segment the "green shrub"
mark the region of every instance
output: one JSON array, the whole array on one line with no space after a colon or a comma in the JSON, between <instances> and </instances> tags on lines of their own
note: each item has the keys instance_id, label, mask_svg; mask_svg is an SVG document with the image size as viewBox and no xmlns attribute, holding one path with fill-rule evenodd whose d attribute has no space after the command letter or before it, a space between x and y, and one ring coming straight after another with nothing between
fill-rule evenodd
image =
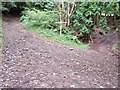
<instances>
[{"instance_id":1,"label":"green shrub","mask_svg":"<svg viewBox=\"0 0 120 90\"><path fill-rule=\"evenodd\" d=\"M58 27L58 25L54 22L58 22L59 20L58 14L53 12L51 12L41 11L34 8L30 9L28 9L24 11L23 10L23 14L21 18L21 21L26 22L26 24L32 25L35 26L40 26L42 28L46 28L54 30L54 29Z\"/></svg>"},{"instance_id":2,"label":"green shrub","mask_svg":"<svg viewBox=\"0 0 120 90\"><path fill-rule=\"evenodd\" d=\"M78 40L76 36L73 36L73 30L70 29L70 30L64 26L63 26L62 30L63 28L62 32L63 30L62 34L63 33L61 37L59 34L60 27L59 23L55 23L58 22L59 22L59 17L57 13L46 11L41 11L34 8L30 9L25 9L27 10L23 11L23 14L20 19L22 23L22 25L23 25L33 31L39 34L47 37L61 43L67 44L71 46L78 47L82 49L87 49L88 47L88 45L85 45Z\"/></svg>"},{"instance_id":3,"label":"green shrub","mask_svg":"<svg viewBox=\"0 0 120 90\"><path fill-rule=\"evenodd\" d=\"M107 21L106 17L101 17L100 20L100 28L106 30L107 33L110 29L107 25Z\"/></svg>"},{"instance_id":4,"label":"green shrub","mask_svg":"<svg viewBox=\"0 0 120 90\"><path fill-rule=\"evenodd\" d=\"M2 2L2 6L1 4L0 9L2 11L9 11L14 8L14 9L19 10L23 10L25 6L26 7L27 6L26 3L28 2L16 2L12 1L14 2Z\"/></svg>"},{"instance_id":5,"label":"green shrub","mask_svg":"<svg viewBox=\"0 0 120 90\"><path fill-rule=\"evenodd\" d=\"M87 18L84 14L84 12L81 12L84 10L80 11L82 10L78 8L74 14L73 14L71 18L72 19L71 23L72 22L74 27L77 27L75 28L79 31L78 32L82 34L83 38L89 38L89 32L90 33L91 33L93 29L94 31L95 25L93 24L93 20L90 16L89 14L89 18L87 14ZM87 35L88 37L86 37Z\"/></svg>"}]
</instances>

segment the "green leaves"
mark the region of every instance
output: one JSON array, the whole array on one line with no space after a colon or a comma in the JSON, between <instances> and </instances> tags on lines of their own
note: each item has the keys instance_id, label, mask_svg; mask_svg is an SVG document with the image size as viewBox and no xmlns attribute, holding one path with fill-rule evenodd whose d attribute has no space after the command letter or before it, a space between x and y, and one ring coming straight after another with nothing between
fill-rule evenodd
<instances>
[{"instance_id":1,"label":"green leaves","mask_svg":"<svg viewBox=\"0 0 120 90\"><path fill-rule=\"evenodd\" d=\"M5 6L0 5L0 11L6 11L4 10L8 11L8 8L4 7Z\"/></svg>"},{"instance_id":2,"label":"green leaves","mask_svg":"<svg viewBox=\"0 0 120 90\"><path fill-rule=\"evenodd\" d=\"M107 23L106 16L110 16L111 14L115 16L116 14L116 16L120 14L119 5L118 3L113 2L109 3L111 2L75 2L76 6L74 10L75 10L73 14L70 18L70 24L72 28L72 25L74 29L74 26L76 31L77 29L78 33L82 33L84 39L85 38L86 40L86 37L89 38L89 35L92 33L94 33L94 29L95 27L103 29L107 31L107 33L110 29L107 25ZM33 7L35 8L29 9L28 9L24 12L22 18L21 16L21 20L27 22L32 23L29 25L32 25L40 27L47 29L52 30L55 32L59 32L60 31L58 23L54 23L59 21L59 17L57 13L51 11L54 9L55 12L57 9L55 5L55 2L51 2L51 1L49 2L40 2L28 3L28 5L30 8ZM66 35L69 34L71 35L73 32L71 34L69 33L70 31L66 28L63 25L63 28L62 33ZM76 41L77 37L72 37L72 39ZM63 18L68 18L64 16L63 16ZM66 8L67 8L67 6L63 7ZM65 3L64 3L64 4L68 5ZM67 14L66 12L65 14ZM71 8L71 5L70 6Z\"/></svg>"},{"instance_id":3,"label":"green leaves","mask_svg":"<svg viewBox=\"0 0 120 90\"><path fill-rule=\"evenodd\" d=\"M100 22L101 29L103 29L107 31L107 32L111 29L107 26L107 22L106 17L101 17Z\"/></svg>"},{"instance_id":4,"label":"green leaves","mask_svg":"<svg viewBox=\"0 0 120 90\"><path fill-rule=\"evenodd\" d=\"M92 26L93 24L93 20L94 19L90 18L86 20L85 19L85 24L88 26Z\"/></svg>"},{"instance_id":5,"label":"green leaves","mask_svg":"<svg viewBox=\"0 0 120 90\"><path fill-rule=\"evenodd\" d=\"M89 16L93 15L93 12L91 11L87 8L85 7L87 7L89 3L88 4L84 3L83 5L83 3L79 6L81 7L77 9L75 14L74 15L74 21L73 19L74 26L78 28L80 32L85 33L89 33L90 31L88 28L88 26L92 26L93 24L93 19Z\"/></svg>"},{"instance_id":6,"label":"green leaves","mask_svg":"<svg viewBox=\"0 0 120 90\"><path fill-rule=\"evenodd\" d=\"M22 17L21 16L21 21L26 22L26 23L29 22L30 24L28 25L39 26L43 28L47 28L52 29L54 30L57 26L58 25L54 22L56 22L60 19L59 18L57 13L52 14L54 13L43 11L41 11L34 8L30 9L28 9L24 11Z\"/></svg>"},{"instance_id":7,"label":"green leaves","mask_svg":"<svg viewBox=\"0 0 120 90\"><path fill-rule=\"evenodd\" d=\"M81 32L84 33L89 33L90 31L85 25L81 28L83 29L78 30Z\"/></svg>"},{"instance_id":8,"label":"green leaves","mask_svg":"<svg viewBox=\"0 0 120 90\"><path fill-rule=\"evenodd\" d=\"M73 23L73 26L80 32L78 33L82 33L84 38L85 38L87 35L89 39L89 37L90 33L94 33L94 28L100 28L104 30L106 31L104 32L108 32L110 29L107 24L107 21L106 16L110 16L113 15L114 17L114 21L116 17L119 16L120 12L120 8L119 5L120 7L119 3L113 2L82 2L84 3L79 3L74 14L72 15L71 19L71 23Z\"/></svg>"}]
</instances>

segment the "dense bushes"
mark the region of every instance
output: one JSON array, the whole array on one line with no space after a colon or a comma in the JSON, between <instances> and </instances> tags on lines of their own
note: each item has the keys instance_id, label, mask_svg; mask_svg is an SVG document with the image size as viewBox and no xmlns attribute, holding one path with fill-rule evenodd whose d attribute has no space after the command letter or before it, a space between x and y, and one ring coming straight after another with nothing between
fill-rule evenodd
<instances>
[{"instance_id":1,"label":"dense bushes","mask_svg":"<svg viewBox=\"0 0 120 90\"><path fill-rule=\"evenodd\" d=\"M59 18L57 13L51 12L41 11L34 8L30 9L26 9L23 13L22 18L21 16L21 21L26 22L26 24L29 23L30 25L39 26L42 28L44 28L47 29L45 28L52 29L53 30L57 28L58 26L55 22L59 21Z\"/></svg>"},{"instance_id":2,"label":"dense bushes","mask_svg":"<svg viewBox=\"0 0 120 90\"><path fill-rule=\"evenodd\" d=\"M86 38L90 39L90 36L92 40L92 38L91 34L93 35L95 32L95 28L100 28L100 30L104 30L106 33L106 35L108 31L109 33L110 28L107 23L110 23L106 20L109 18L113 17L114 19L111 21L115 24L113 25L117 25L116 22L117 24L116 16L119 16L120 11L119 8L119 4L115 2L86 2L88 3L84 2L86 3L77 3L78 7L77 5L75 12L72 14L71 21L71 26L72 24L75 28L76 26L76 29L79 35L81 34L81 37L82 35L85 39Z\"/></svg>"},{"instance_id":3,"label":"dense bushes","mask_svg":"<svg viewBox=\"0 0 120 90\"><path fill-rule=\"evenodd\" d=\"M42 10L53 10L54 7L55 9L55 2L54 1L50 1L44 2L46 1L41 2L43 1L40 1L36 2L2 2L2 5L0 7L0 11L10 11L12 9L22 10L21 9L23 10L25 7L30 8L36 8Z\"/></svg>"},{"instance_id":4,"label":"dense bushes","mask_svg":"<svg viewBox=\"0 0 120 90\"><path fill-rule=\"evenodd\" d=\"M1 11L8 11L8 12L12 9L21 10L25 9L23 8L27 6L28 5L24 2L2 2L2 6L0 6L1 7Z\"/></svg>"}]
</instances>

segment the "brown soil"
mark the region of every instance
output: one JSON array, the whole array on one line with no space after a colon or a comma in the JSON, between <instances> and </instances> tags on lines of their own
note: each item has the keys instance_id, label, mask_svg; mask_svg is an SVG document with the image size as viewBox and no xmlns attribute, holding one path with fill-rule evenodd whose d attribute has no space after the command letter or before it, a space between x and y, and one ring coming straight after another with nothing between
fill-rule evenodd
<instances>
[{"instance_id":1,"label":"brown soil","mask_svg":"<svg viewBox=\"0 0 120 90\"><path fill-rule=\"evenodd\" d=\"M116 50L113 50L113 46L114 44L118 44L119 43L118 36L118 32L116 30L112 29L107 33L109 34L105 35L96 34L96 36L94 40L95 43L91 44L91 49L94 50L98 51L102 52L100 51L105 52L110 52L116 54L114 55L118 55L118 51L117 53ZM117 47L116 48L117 50Z\"/></svg>"},{"instance_id":2,"label":"brown soil","mask_svg":"<svg viewBox=\"0 0 120 90\"><path fill-rule=\"evenodd\" d=\"M1 87L22 88L41 88L45 87L49 88L53 87L62 88L66 87L87 88L113 88L118 87L118 60L116 56L112 53L105 50L104 51L104 47L99 48L99 50L103 50L99 52L95 50L92 50L82 51L78 49L71 49L71 47L64 45L51 41L44 37L42 37L21 27L20 23L18 18L12 17L8 17L4 18L3 24L4 34L4 39L6 48L4 50L3 54L0 74L1 76L1 81L0 85Z\"/></svg>"}]
</instances>

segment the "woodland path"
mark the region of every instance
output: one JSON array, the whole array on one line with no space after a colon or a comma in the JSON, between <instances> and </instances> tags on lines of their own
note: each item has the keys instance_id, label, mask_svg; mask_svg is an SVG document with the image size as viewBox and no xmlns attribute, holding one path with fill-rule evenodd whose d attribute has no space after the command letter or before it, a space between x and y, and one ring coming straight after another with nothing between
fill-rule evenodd
<instances>
[{"instance_id":1,"label":"woodland path","mask_svg":"<svg viewBox=\"0 0 120 90\"><path fill-rule=\"evenodd\" d=\"M49 88L54 87L61 88L65 87L88 88L101 88L105 87L110 88L114 87L114 88L118 86L118 60L116 56L109 52L98 52L94 50L80 51L82 50L76 49L71 50L69 46L64 45L51 41L44 37L42 37L21 27L20 23L18 19L18 18L9 17L5 17L3 23L4 34L5 46L6 46L3 53L1 66L0 76L1 74L1 84L0 82L1 87L28 88L41 88L45 87Z\"/></svg>"}]
</instances>

